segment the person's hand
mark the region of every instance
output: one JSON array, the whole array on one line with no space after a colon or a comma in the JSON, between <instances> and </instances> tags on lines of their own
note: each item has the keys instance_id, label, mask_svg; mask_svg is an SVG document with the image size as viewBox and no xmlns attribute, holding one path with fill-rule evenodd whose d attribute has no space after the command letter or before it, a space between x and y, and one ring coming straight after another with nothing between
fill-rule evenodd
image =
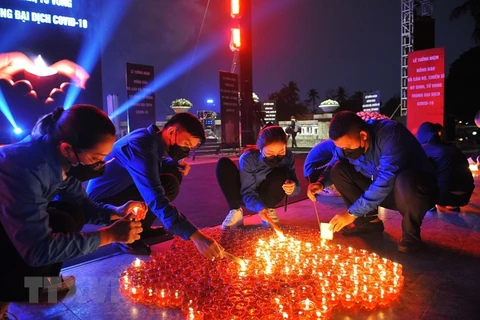
<instances>
[{"instance_id":1,"label":"person's hand","mask_svg":"<svg viewBox=\"0 0 480 320\"><path fill-rule=\"evenodd\" d=\"M70 81L80 88L85 89L86 83L90 76L81 66L69 60L64 59L57 62L51 65L50 67L56 69L60 74L65 76L70 79Z\"/></svg>"},{"instance_id":2,"label":"person's hand","mask_svg":"<svg viewBox=\"0 0 480 320\"><path fill-rule=\"evenodd\" d=\"M191 168L191 166L183 159L178 162L178 164L179 172L183 174L183 176L187 176Z\"/></svg>"},{"instance_id":3,"label":"person's hand","mask_svg":"<svg viewBox=\"0 0 480 320\"><path fill-rule=\"evenodd\" d=\"M224 249L212 238L204 234L198 229L189 239L192 240L200 253L209 259L214 260L217 258L224 258L223 253Z\"/></svg>"},{"instance_id":4,"label":"person's hand","mask_svg":"<svg viewBox=\"0 0 480 320\"><path fill-rule=\"evenodd\" d=\"M10 52L6 53L0 53L0 78L11 80L20 72L24 72L25 68L32 66L34 64L32 60L24 54L20 52Z\"/></svg>"},{"instance_id":5,"label":"person's hand","mask_svg":"<svg viewBox=\"0 0 480 320\"><path fill-rule=\"evenodd\" d=\"M323 184L319 182L315 182L308 185L307 191L307 195L310 200L314 202L316 201L316 199L315 195L319 193L323 190Z\"/></svg>"},{"instance_id":6,"label":"person's hand","mask_svg":"<svg viewBox=\"0 0 480 320\"><path fill-rule=\"evenodd\" d=\"M291 195L292 194L294 190L296 185L294 181L290 180L286 180L284 184L283 183L282 188L287 195Z\"/></svg>"},{"instance_id":7,"label":"person's hand","mask_svg":"<svg viewBox=\"0 0 480 320\"><path fill-rule=\"evenodd\" d=\"M132 221L133 217L132 213L120 219L115 222L110 226L104 229L109 235L110 242L118 242L131 243L135 241L140 239L140 234L143 230L141 226L141 222L137 221Z\"/></svg>"},{"instance_id":8,"label":"person's hand","mask_svg":"<svg viewBox=\"0 0 480 320\"><path fill-rule=\"evenodd\" d=\"M354 222L355 218L355 217L349 214L347 210L346 210L339 213L332 218L330 222L330 228L333 232L337 232L339 231L346 226Z\"/></svg>"},{"instance_id":9,"label":"person's hand","mask_svg":"<svg viewBox=\"0 0 480 320\"><path fill-rule=\"evenodd\" d=\"M134 217L136 221L142 220L144 219L148 210L148 206L144 202L140 201L129 201L123 205L116 208L115 210L115 214L119 217L123 217L131 213L133 214L133 219Z\"/></svg>"}]
</instances>

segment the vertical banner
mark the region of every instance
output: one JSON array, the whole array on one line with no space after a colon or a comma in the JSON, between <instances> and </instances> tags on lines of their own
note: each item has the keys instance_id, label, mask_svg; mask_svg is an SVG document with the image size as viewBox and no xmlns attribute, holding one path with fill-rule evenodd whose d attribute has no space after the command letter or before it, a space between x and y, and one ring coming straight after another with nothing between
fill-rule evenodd
<instances>
[{"instance_id":1,"label":"vertical banner","mask_svg":"<svg viewBox=\"0 0 480 320\"><path fill-rule=\"evenodd\" d=\"M432 49L411 52L408 56L408 79L407 102L407 126L410 131L415 134L420 124L426 121L437 123L444 124L444 74L445 70L444 59L444 48L436 48Z\"/></svg>"},{"instance_id":2,"label":"vertical banner","mask_svg":"<svg viewBox=\"0 0 480 320\"><path fill-rule=\"evenodd\" d=\"M146 65L127 63L126 66L126 79L127 99L131 99L140 94L142 95L143 99L138 101L138 102L128 109L127 118L129 132L130 132L139 128L144 128L155 123L155 97L154 92L147 88L145 88L148 84L152 82L154 78L154 67Z\"/></svg>"},{"instance_id":3,"label":"vertical banner","mask_svg":"<svg viewBox=\"0 0 480 320\"><path fill-rule=\"evenodd\" d=\"M372 92L367 92L364 94L363 105L362 104L363 111L372 111L379 112L380 106L380 92L378 91L374 91Z\"/></svg>"},{"instance_id":4,"label":"vertical banner","mask_svg":"<svg viewBox=\"0 0 480 320\"><path fill-rule=\"evenodd\" d=\"M240 143L239 138L240 134L239 125L240 120L239 107L239 101L238 97L239 87L238 74L221 71L219 72L220 86L220 102L221 124L221 140L222 148L240 148Z\"/></svg>"},{"instance_id":5,"label":"vertical banner","mask_svg":"<svg viewBox=\"0 0 480 320\"><path fill-rule=\"evenodd\" d=\"M264 121L267 123L271 122L273 124L277 124L276 113L276 101L274 100L267 100L262 103L261 108L261 113L262 111L264 117Z\"/></svg>"}]
</instances>

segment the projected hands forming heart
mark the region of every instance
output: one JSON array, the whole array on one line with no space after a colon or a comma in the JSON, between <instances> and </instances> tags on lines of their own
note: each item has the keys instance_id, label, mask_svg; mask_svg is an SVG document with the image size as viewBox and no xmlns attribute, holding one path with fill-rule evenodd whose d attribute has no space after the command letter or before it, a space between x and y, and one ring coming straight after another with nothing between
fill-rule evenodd
<instances>
[{"instance_id":1,"label":"projected hands forming heart","mask_svg":"<svg viewBox=\"0 0 480 320\"><path fill-rule=\"evenodd\" d=\"M62 104L66 93L70 86L75 86L81 89L85 89L86 82L90 77L88 73L79 65L69 60L61 60L49 66L47 66L40 55L33 61L23 53L19 52L0 53L0 87L6 96L12 96L16 99L40 100L46 104Z\"/></svg>"}]
</instances>

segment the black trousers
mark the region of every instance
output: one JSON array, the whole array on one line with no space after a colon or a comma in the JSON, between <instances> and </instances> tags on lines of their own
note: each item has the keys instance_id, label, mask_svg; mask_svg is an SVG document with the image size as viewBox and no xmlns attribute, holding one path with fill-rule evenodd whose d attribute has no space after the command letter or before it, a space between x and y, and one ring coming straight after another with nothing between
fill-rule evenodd
<instances>
[{"instance_id":1,"label":"black trousers","mask_svg":"<svg viewBox=\"0 0 480 320\"><path fill-rule=\"evenodd\" d=\"M171 203L178 195L183 177L179 171L178 167L170 165L163 164L161 169L160 176L162 187L164 188L166 197L167 197ZM106 203L117 206L120 206L131 200L140 201L144 201L144 200L135 184L133 184L117 194L107 198L98 200L99 202ZM145 218L142 222L142 227L144 231L140 234L141 238L148 231L157 217L151 210L148 210Z\"/></svg>"},{"instance_id":2,"label":"black trousers","mask_svg":"<svg viewBox=\"0 0 480 320\"><path fill-rule=\"evenodd\" d=\"M220 158L217 164L216 173L217 181L227 201L230 210L237 209L244 205L240 191L241 191L240 171L232 160L228 158ZM284 198L285 193L281 186L287 181L288 169L283 167L279 168L274 168L271 172L267 174L266 179L261 182L257 190L261 202L268 208L273 208Z\"/></svg>"},{"instance_id":3,"label":"black trousers","mask_svg":"<svg viewBox=\"0 0 480 320\"><path fill-rule=\"evenodd\" d=\"M17 251L7 234L2 224L0 222L0 255L3 261L0 264L0 301L6 302L23 301L28 301L29 295L29 290L25 286L25 277L58 277L60 273L63 263L58 263L37 267L33 267L27 264ZM67 233L80 232L84 225L85 221L85 217L83 209L74 204L70 203L54 201L48 205L47 211L49 215L49 225L54 233Z\"/></svg>"},{"instance_id":4,"label":"black trousers","mask_svg":"<svg viewBox=\"0 0 480 320\"><path fill-rule=\"evenodd\" d=\"M459 207L467 205L469 203L471 196L473 192L467 192L463 194L454 194L447 190L440 191L440 196L437 202L438 205L442 206L446 206Z\"/></svg>"},{"instance_id":5,"label":"black trousers","mask_svg":"<svg viewBox=\"0 0 480 320\"><path fill-rule=\"evenodd\" d=\"M380 205L386 208L399 211L403 217L402 224L402 231L404 239L416 240L421 241L420 232L422 221L427 211L435 205L438 197L438 188L436 184L436 178L432 175L421 171L405 170L397 174L393 191L387 197ZM355 170L354 166L344 159L334 164L331 173L331 178L337 189L340 193L347 207L350 207L368 188L373 181Z\"/></svg>"}]
</instances>

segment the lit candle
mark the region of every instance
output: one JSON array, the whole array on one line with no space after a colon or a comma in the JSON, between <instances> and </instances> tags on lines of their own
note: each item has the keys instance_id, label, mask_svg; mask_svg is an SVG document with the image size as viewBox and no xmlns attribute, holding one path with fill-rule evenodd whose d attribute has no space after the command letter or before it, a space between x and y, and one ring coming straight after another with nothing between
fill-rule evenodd
<instances>
[{"instance_id":1,"label":"lit candle","mask_svg":"<svg viewBox=\"0 0 480 320\"><path fill-rule=\"evenodd\" d=\"M311 310L315 307L315 303L311 300L307 298L306 299L300 302L300 308L301 306L302 310L307 310L305 311Z\"/></svg>"}]
</instances>

